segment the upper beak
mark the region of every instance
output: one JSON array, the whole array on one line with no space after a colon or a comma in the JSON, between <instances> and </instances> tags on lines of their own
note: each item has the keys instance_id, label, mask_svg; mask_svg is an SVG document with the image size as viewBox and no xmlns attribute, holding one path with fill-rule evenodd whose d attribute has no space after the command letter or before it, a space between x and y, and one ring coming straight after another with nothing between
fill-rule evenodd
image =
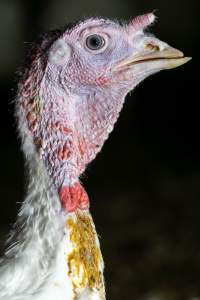
<instances>
[{"instance_id":1,"label":"upper beak","mask_svg":"<svg viewBox=\"0 0 200 300\"><path fill-rule=\"evenodd\" d=\"M167 45L165 49L159 50L159 46L153 46L155 50L153 52L140 54L131 56L117 63L117 64L114 68L115 71L118 71L126 69L131 67L134 65L143 63L147 64L151 63L151 67L155 68L156 69L170 69L175 68L186 63L187 62L192 58L190 57L184 57L184 54L180 51L174 48Z\"/></svg>"}]
</instances>

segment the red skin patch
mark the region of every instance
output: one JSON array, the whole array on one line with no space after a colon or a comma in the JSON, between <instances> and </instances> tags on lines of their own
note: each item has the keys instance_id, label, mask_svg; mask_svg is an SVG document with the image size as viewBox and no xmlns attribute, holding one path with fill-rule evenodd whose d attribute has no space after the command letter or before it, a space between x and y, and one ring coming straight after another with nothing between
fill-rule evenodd
<instances>
[{"instance_id":1,"label":"red skin patch","mask_svg":"<svg viewBox=\"0 0 200 300\"><path fill-rule=\"evenodd\" d=\"M37 117L35 113L33 112L29 112L26 117L28 122L29 130L33 133L37 128Z\"/></svg>"},{"instance_id":2,"label":"red skin patch","mask_svg":"<svg viewBox=\"0 0 200 300\"><path fill-rule=\"evenodd\" d=\"M88 209L89 209L89 198L85 190L79 182L78 182L71 186L65 186L61 187L60 192L59 190L59 195L62 207L68 212L75 212L78 208L83 210Z\"/></svg>"},{"instance_id":3,"label":"red skin patch","mask_svg":"<svg viewBox=\"0 0 200 300\"><path fill-rule=\"evenodd\" d=\"M70 149L68 147L66 143L63 147L59 148L58 152L58 156L59 160L66 160L70 157L71 153Z\"/></svg>"},{"instance_id":4,"label":"red skin patch","mask_svg":"<svg viewBox=\"0 0 200 300\"><path fill-rule=\"evenodd\" d=\"M59 130L63 133L67 135L70 134L72 134L72 130L68 128L63 124L61 122L57 122L54 124L55 123L51 123L51 127L54 128L58 129Z\"/></svg>"},{"instance_id":5,"label":"red skin patch","mask_svg":"<svg viewBox=\"0 0 200 300\"><path fill-rule=\"evenodd\" d=\"M98 77L97 77L95 81L96 81L96 83L103 86L109 83L109 82L108 78L104 77L105 76L100 76Z\"/></svg>"}]
</instances>

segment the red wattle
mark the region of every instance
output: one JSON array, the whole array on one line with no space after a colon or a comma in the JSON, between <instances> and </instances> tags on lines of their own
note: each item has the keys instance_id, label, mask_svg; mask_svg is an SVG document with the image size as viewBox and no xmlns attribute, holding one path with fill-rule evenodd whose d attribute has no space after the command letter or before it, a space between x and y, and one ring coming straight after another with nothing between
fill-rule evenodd
<instances>
[{"instance_id":1,"label":"red wattle","mask_svg":"<svg viewBox=\"0 0 200 300\"><path fill-rule=\"evenodd\" d=\"M60 188L59 195L62 207L68 212L73 212L77 210L78 208L84 210L89 208L89 198L85 190L82 185L78 182L71 186L63 186Z\"/></svg>"}]
</instances>

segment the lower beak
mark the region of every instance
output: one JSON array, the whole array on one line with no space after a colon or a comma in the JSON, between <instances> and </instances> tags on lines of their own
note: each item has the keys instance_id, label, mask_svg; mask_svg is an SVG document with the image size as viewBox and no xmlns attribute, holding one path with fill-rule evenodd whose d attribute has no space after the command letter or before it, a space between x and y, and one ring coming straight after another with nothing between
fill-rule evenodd
<instances>
[{"instance_id":1,"label":"lower beak","mask_svg":"<svg viewBox=\"0 0 200 300\"><path fill-rule=\"evenodd\" d=\"M176 49L169 46L168 47L162 50L157 49L153 52L149 53L145 53L138 55L134 55L127 58L119 62L114 68L115 71L118 71L131 68L135 65L142 64L142 63L146 64L150 64L149 63L155 67L155 69L161 69L159 70L170 69L175 68L184 64L188 62L191 58L192 57L184 57L184 54L180 51Z\"/></svg>"}]
</instances>

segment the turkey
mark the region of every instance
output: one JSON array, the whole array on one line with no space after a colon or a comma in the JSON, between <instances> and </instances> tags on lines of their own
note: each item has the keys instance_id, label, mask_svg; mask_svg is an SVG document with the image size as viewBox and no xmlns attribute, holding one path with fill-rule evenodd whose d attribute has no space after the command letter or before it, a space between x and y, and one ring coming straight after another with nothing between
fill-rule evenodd
<instances>
[{"instance_id":1,"label":"turkey","mask_svg":"<svg viewBox=\"0 0 200 300\"><path fill-rule=\"evenodd\" d=\"M90 162L94 159L112 130L122 108L126 94L147 77L161 70L174 68L187 62L190 58L184 57L183 53L144 31L155 19L154 14L150 13L135 18L124 24L101 18L92 18L67 26L63 29L52 31L45 35L31 49L19 80L15 111L22 148L25 156L28 179L27 192L10 235L5 253L0 262L0 300L64 300L105 299L105 292L103 272L104 266L98 239L93 221L89 211L89 198L79 179Z\"/></svg>"}]
</instances>

